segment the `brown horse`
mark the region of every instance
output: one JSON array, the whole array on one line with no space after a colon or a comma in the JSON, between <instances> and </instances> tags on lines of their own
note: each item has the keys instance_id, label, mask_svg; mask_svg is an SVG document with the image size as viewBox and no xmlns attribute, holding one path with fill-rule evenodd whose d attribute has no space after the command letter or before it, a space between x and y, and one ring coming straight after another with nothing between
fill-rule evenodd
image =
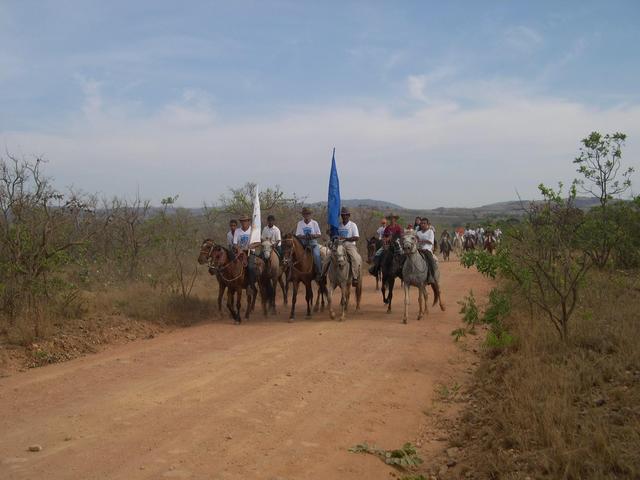
<instances>
[{"instance_id":1,"label":"brown horse","mask_svg":"<svg viewBox=\"0 0 640 480\"><path fill-rule=\"evenodd\" d=\"M312 282L316 276L316 272L312 252L305 247L298 238L290 234L286 234L282 241L283 259L282 258L283 266L288 269L288 281L292 282L293 288L291 303L290 321L293 321L295 317L295 307L297 299L297 295L300 281L305 285L305 297L307 304L307 317L311 317L311 313L313 302L313 295ZM319 287L318 297L322 295L323 288L322 283ZM325 285L324 290L327 290Z\"/></svg>"},{"instance_id":2,"label":"brown horse","mask_svg":"<svg viewBox=\"0 0 640 480\"><path fill-rule=\"evenodd\" d=\"M215 245L216 245L214 241L210 239L206 239L202 244L199 256L197 262L202 265L206 263L209 263L208 271L210 275L215 276L218 282L218 297L217 302L218 308L218 312L222 312L222 302L226 288L226 285L222 279L219 272L214 268L212 267L210 254Z\"/></svg>"},{"instance_id":3,"label":"brown horse","mask_svg":"<svg viewBox=\"0 0 640 480\"><path fill-rule=\"evenodd\" d=\"M463 250L464 252L474 250L476 245L475 239L470 235L468 235L464 237L463 244Z\"/></svg>"},{"instance_id":4,"label":"brown horse","mask_svg":"<svg viewBox=\"0 0 640 480\"><path fill-rule=\"evenodd\" d=\"M236 324L241 324L241 316L240 312L242 292L243 288L247 290L247 307L245 313L245 320L249 318L249 315L254 308L257 295L257 289L255 284L249 282L247 262L248 260L245 254L241 253L234 257L228 249L216 244L212 240L208 239L203 242L200 252L199 262L203 259L209 262L209 268L215 271L227 289L227 307ZM261 259L256 258L256 268L257 278L261 275L263 268L263 263ZM236 301L234 306L234 297Z\"/></svg>"}]
</instances>

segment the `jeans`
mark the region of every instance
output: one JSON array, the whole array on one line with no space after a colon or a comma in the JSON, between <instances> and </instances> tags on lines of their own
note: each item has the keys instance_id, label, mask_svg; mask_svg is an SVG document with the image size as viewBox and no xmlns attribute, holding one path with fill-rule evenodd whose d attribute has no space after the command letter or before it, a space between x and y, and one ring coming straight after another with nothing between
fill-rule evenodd
<instances>
[{"instance_id":1,"label":"jeans","mask_svg":"<svg viewBox=\"0 0 640 480\"><path fill-rule=\"evenodd\" d=\"M301 240L302 244L306 247L311 247L312 251L314 262L316 269L316 274L321 274L323 269L322 268L322 262L319 245L316 239L306 240Z\"/></svg>"}]
</instances>

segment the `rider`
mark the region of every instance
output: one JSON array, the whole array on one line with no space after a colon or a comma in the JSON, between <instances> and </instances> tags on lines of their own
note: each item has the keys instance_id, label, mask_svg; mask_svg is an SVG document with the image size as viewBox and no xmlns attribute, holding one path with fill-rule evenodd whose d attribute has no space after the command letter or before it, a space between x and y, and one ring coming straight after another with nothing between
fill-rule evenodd
<instances>
[{"instance_id":1,"label":"rider","mask_svg":"<svg viewBox=\"0 0 640 480\"><path fill-rule=\"evenodd\" d=\"M403 229L397 222L399 216L392 213L386 216L390 223L385 229L383 233L383 239L388 242L397 240L403 236ZM380 262L383 251L382 247L376 251L373 259L373 263L369 269L369 273L376 276L380 267Z\"/></svg>"},{"instance_id":2,"label":"rider","mask_svg":"<svg viewBox=\"0 0 640 480\"><path fill-rule=\"evenodd\" d=\"M254 246L250 242L252 228L251 225L251 218L246 215L242 215L239 220L241 225L240 228L236 229L234 233L233 244L235 250L238 254L242 252L246 254L248 258L248 276L249 284L254 284L256 279L255 259Z\"/></svg>"},{"instance_id":3,"label":"rider","mask_svg":"<svg viewBox=\"0 0 640 480\"><path fill-rule=\"evenodd\" d=\"M312 212L309 208L304 207L301 212L303 219L298 222L295 235L305 247L310 247L312 250L314 262L316 269L317 280L320 280L322 273L322 261L320 253L320 249L317 240L321 235L321 231L317 222L311 218Z\"/></svg>"},{"instance_id":4,"label":"rider","mask_svg":"<svg viewBox=\"0 0 640 480\"><path fill-rule=\"evenodd\" d=\"M264 227L262 232L261 237L263 241L270 241L277 253L281 258L281 232L279 228L274 225L275 219L274 215L269 214L267 218L267 226Z\"/></svg>"},{"instance_id":5,"label":"rider","mask_svg":"<svg viewBox=\"0 0 640 480\"><path fill-rule=\"evenodd\" d=\"M341 222L338 228L338 237L343 240L343 245L351 261L352 274L353 284L357 284L359 279L358 277L361 270L362 259L356 247L356 243L359 238L359 233L357 225L352 221L350 219L351 212L345 207L341 207Z\"/></svg>"},{"instance_id":6,"label":"rider","mask_svg":"<svg viewBox=\"0 0 640 480\"><path fill-rule=\"evenodd\" d=\"M433 249L435 237L434 232L430 227L430 223L428 218L422 218L420 224L420 228L415 234L418 240L418 247L420 252L430 266L430 271L433 272L433 278L428 278L428 283L434 283L436 276L437 266L437 262L433 253Z\"/></svg>"},{"instance_id":7,"label":"rider","mask_svg":"<svg viewBox=\"0 0 640 480\"><path fill-rule=\"evenodd\" d=\"M230 229L227 233L227 245L230 251L233 249L233 244L234 234L237 228L238 224L237 220L233 219L231 219L229 223L229 227Z\"/></svg>"}]
</instances>

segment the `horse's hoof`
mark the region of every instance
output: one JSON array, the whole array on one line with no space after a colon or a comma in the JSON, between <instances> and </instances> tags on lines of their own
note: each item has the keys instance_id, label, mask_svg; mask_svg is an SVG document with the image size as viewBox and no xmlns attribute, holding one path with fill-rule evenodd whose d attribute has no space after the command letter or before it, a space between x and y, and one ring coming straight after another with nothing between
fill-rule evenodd
<instances>
[{"instance_id":1,"label":"horse's hoof","mask_svg":"<svg viewBox=\"0 0 640 480\"><path fill-rule=\"evenodd\" d=\"M422 320L423 316L421 315L420 314L417 318L417 320Z\"/></svg>"},{"instance_id":2,"label":"horse's hoof","mask_svg":"<svg viewBox=\"0 0 640 480\"><path fill-rule=\"evenodd\" d=\"M389 308L386 312L387 314L391 314L391 310Z\"/></svg>"},{"instance_id":3,"label":"horse's hoof","mask_svg":"<svg viewBox=\"0 0 640 480\"><path fill-rule=\"evenodd\" d=\"M290 317L288 320L289 323L293 323L294 321L294 317Z\"/></svg>"},{"instance_id":4,"label":"horse's hoof","mask_svg":"<svg viewBox=\"0 0 640 480\"><path fill-rule=\"evenodd\" d=\"M241 321L239 320L235 320L234 323L234 325L240 325L241 323Z\"/></svg>"},{"instance_id":5,"label":"horse's hoof","mask_svg":"<svg viewBox=\"0 0 640 480\"><path fill-rule=\"evenodd\" d=\"M406 318L403 319L403 324L407 324L408 322Z\"/></svg>"},{"instance_id":6,"label":"horse's hoof","mask_svg":"<svg viewBox=\"0 0 640 480\"><path fill-rule=\"evenodd\" d=\"M333 320L335 319L335 315L332 311L330 314L330 318Z\"/></svg>"}]
</instances>

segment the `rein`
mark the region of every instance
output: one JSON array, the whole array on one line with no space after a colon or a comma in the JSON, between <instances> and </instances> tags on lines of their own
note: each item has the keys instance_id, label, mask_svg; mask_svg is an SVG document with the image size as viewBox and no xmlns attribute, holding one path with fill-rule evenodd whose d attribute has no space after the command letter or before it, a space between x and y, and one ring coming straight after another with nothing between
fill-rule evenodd
<instances>
[{"instance_id":1,"label":"rein","mask_svg":"<svg viewBox=\"0 0 640 480\"><path fill-rule=\"evenodd\" d=\"M296 269L296 265L300 263L304 260L304 256L301 260L292 261L293 254L295 253L293 244L294 242L294 238L289 238L281 240L284 242L291 242L292 246L291 250L289 255L283 255L284 259L291 263L290 265L291 269L295 271L300 274L305 275L312 273L314 266L313 258L312 256L311 268L306 272L305 272L297 268Z\"/></svg>"},{"instance_id":2,"label":"rein","mask_svg":"<svg viewBox=\"0 0 640 480\"><path fill-rule=\"evenodd\" d=\"M223 272L229 268L233 264L240 261L240 258L238 257L234 260L230 260L225 264L220 267L213 262L212 252L216 245L212 244L209 249L209 252L207 253L208 267L209 268L219 274L222 279L227 283L230 283L240 278L244 273L244 269L241 269L240 273L236 276L232 278L226 278Z\"/></svg>"}]
</instances>

